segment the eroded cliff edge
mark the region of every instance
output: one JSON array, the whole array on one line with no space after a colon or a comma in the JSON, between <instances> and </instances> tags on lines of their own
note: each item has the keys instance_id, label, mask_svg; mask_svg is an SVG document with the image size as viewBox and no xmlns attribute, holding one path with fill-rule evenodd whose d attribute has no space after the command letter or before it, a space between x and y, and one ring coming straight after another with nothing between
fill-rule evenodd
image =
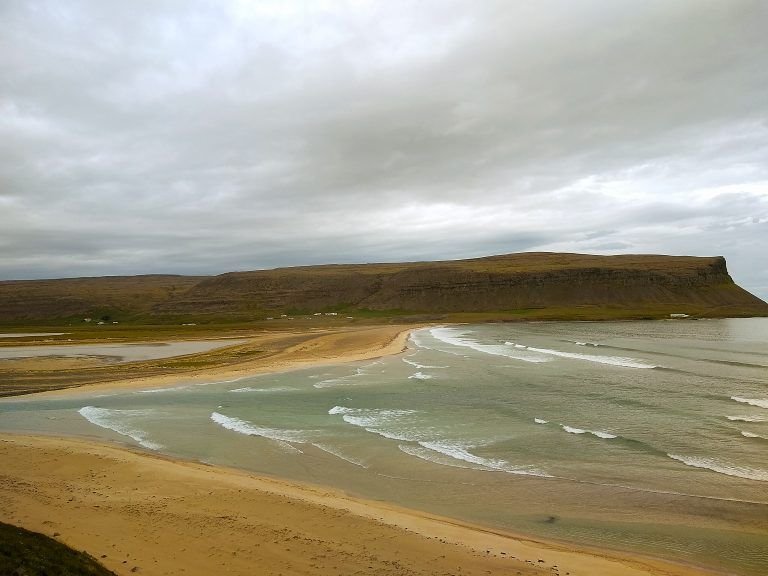
<instances>
[{"instance_id":1,"label":"eroded cliff edge","mask_svg":"<svg viewBox=\"0 0 768 576\"><path fill-rule=\"evenodd\" d=\"M50 314L55 310L57 299L65 315L107 312L120 315L165 318L253 318L273 314L307 314L333 310L343 313L439 314L482 313L489 317L591 318L661 317L675 312L707 317L768 315L768 304L733 283L723 257L701 257L646 255L604 256L550 253L523 253L455 261L313 266L229 273L211 277L154 277L154 290L137 297L141 276L132 280L105 278L54 281L56 293L47 294L43 281L24 282L36 301L24 304L24 287L15 282L13 305L8 305L9 282L0 282L0 322L18 319L34 305Z\"/></svg>"},{"instance_id":2,"label":"eroded cliff edge","mask_svg":"<svg viewBox=\"0 0 768 576\"><path fill-rule=\"evenodd\" d=\"M664 311L721 316L768 313L768 304L736 285L728 273L723 257L704 258L643 255L602 256L546 253L524 253L457 261L386 264L316 266L224 274L201 281L188 292L157 307L158 312L204 311L219 313L252 310L290 310L308 312L333 308L445 313L450 312L485 312L545 309L575 310L594 307L640 312Z\"/></svg>"}]
</instances>

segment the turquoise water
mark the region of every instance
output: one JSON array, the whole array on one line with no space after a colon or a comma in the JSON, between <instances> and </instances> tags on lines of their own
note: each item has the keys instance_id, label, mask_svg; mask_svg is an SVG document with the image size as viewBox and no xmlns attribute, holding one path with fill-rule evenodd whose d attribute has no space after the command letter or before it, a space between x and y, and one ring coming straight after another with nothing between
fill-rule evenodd
<instances>
[{"instance_id":1,"label":"turquoise water","mask_svg":"<svg viewBox=\"0 0 768 576\"><path fill-rule=\"evenodd\" d=\"M334 486L353 493L512 530L576 542L644 552L744 574L765 574L768 570L768 319L593 323L523 323L431 328L413 332L407 353L374 361L246 378L233 382L177 385L166 389L50 400L20 399L0 401L0 430L86 435L124 442L171 454L293 479Z\"/></svg>"}]
</instances>

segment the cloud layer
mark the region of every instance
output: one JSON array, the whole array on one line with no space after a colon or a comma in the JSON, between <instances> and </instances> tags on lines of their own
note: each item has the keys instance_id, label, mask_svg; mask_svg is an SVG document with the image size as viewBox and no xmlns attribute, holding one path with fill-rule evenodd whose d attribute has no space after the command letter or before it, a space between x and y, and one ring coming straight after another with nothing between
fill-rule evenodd
<instances>
[{"instance_id":1,"label":"cloud layer","mask_svg":"<svg viewBox=\"0 0 768 576\"><path fill-rule=\"evenodd\" d=\"M160 272L209 273L296 264L456 258L529 250L605 253L640 252L726 256L734 279L764 298L768 297L768 6L760 0L650 0L640 3L599 0L368 2L43 1L8 1L0 7L0 279Z\"/></svg>"}]
</instances>

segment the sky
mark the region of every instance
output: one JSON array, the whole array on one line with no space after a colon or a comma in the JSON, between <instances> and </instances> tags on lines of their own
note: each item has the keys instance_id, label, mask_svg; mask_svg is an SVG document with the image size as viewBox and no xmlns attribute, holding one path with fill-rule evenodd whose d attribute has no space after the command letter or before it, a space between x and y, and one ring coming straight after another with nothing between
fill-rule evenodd
<instances>
[{"instance_id":1,"label":"sky","mask_svg":"<svg viewBox=\"0 0 768 576\"><path fill-rule=\"evenodd\" d=\"M304 264L452 259L526 251L724 255L736 282L768 299L768 3L762 0L449 0L327 1L0 0L0 279L14 279L159 273L206 274Z\"/></svg>"}]
</instances>

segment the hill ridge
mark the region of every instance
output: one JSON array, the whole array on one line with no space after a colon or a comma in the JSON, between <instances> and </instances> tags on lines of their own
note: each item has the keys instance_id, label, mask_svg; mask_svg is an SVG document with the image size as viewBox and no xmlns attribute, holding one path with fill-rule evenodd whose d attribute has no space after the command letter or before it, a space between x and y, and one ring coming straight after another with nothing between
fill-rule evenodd
<instances>
[{"instance_id":1,"label":"hill ridge","mask_svg":"<svg viewBox=\"0 0 768 576\"><path fill-rule=\"evenodd\" d=\"M657 317L679 312L703 316L768 315L768 305L733 282L723 256L704 257L632 254L606 256L570 253L530 252L455 260L357 264L330 264L232 272L211 276L152 275L62 279L0 281L0 323L70 318L81 316L163 320L186 319L259 319L275 313L315 313L319 311L371 311L386 315L483 313L490 318L523 317Z\"/></svg>"}]
</instances>

